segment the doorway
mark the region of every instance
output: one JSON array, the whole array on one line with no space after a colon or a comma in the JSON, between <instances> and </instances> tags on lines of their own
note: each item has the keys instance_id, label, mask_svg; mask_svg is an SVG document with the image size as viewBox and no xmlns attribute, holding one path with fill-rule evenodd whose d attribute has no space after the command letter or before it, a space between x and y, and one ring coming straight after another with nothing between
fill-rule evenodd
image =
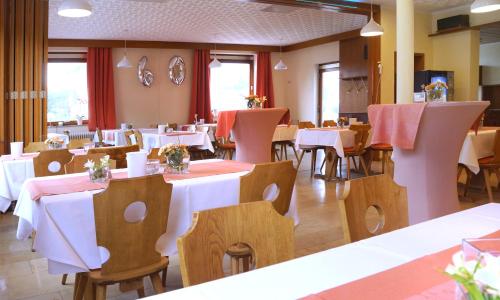
<instances>
[{"instance_id":1,"label":"doorway","mask_svg":"<svg viewBox=\"0 0 500 300\"><path fill-rule=\"evenodd\" d=\"M339 98L340 94L339 89L339 78L340 74L338 62L334 62L330 63L319 65L318 88L318 104L317 125L321 126L324 120L337 120L339 116Z\"/></svg>"}]
</instances>

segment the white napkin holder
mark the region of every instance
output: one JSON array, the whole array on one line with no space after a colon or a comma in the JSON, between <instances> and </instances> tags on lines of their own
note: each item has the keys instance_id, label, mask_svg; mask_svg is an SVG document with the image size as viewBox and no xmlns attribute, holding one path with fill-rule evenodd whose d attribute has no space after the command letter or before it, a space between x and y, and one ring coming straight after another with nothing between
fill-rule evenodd
<instances>
[{"instance_id":1,"label":"white napkin holder","mask_svg":"<svg viewBox=\"0 0 500 300\"><path fill-rule=\"evenodd\" d=\"M147 152L141 151L137 151L139 152L129 152L126 154L127 166L128 178L137 177L145 176L146 174Z\"/></svg>"},{"instance_id":2,"label":"white napkin holder","mask_svg":"<svg viewBox=\"0 0 500 300\"><path fill-rule=\"evenodd\" d=\"M23 142L11 142L10 144L11 154L13 157L18 158L22 156L23 150Z\"/></svg>"}]
</instances>

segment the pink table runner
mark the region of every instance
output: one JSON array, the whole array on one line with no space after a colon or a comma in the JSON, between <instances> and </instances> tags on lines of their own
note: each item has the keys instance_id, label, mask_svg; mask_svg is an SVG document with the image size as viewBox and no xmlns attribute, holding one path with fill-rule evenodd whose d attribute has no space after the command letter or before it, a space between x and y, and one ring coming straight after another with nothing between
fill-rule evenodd
<instances>
[{"instance_id":1,"label":"pink table runner","mask_svg":"<svg viewBox=\"0 0 500 300\"><path fill-rule=\"evenodd\" d=\"M425 256L410 262L380 273L348 283L344 285L312 295L302 298L308 300L359 299L424 299L424 295L431 293L434 295L453 295L447 299L454 300L454 290L448 290L456 288L449 276L443 273L447 265L451 262L453 254L460 250L460 246L456 246L437 253ZM484 238L500 238L500 230L489 235ZM438 297L434 299L446 299L448 298Z\"/></svg>"},{"instance_id":2,"label":"pink table runner","mask_svg":"<svg viewBox=\"0 0 500 300\"><path fill-rule=\"evenodd\" d=\"M107 183L95 183L90 181L89 176L85 173L69 176L59 176L56 178L46 177L39 180L32 180L27 182L26 187L28 189L33 200L38 200L43 196L66 194L80 192L103 189L107 187ZM252 170L254 165L247 163L232 161L222 161L220 162L193 164L189 166L189 173L185 174L164 174L165 181L168 182L178 180L195 178L234 173ZM117 172L113 172L113 179L120 179L127 178L127 170L121 170Z\"/></svg>"},{"instance_id":3,"label":"pink table runner","mask_svg":"<svg viewBox=\"0 0 500 300\"><path fill-rule=\"evenodd\" d=\"M233 110L231 111L223 111L219 112L218 117L217 126L215 134L216 137L220 137L229 138L230 132L233 127L236 120L236 116L239 110ZM278 124L290 125L290 112L288 108L285 113L282 117ZM272 110L277 108L264 109L267 110ZM255 111L259 111L262 109L256 109ZM247 111L252 111L251 109Z\"/></svg>"},{"instance_id":4,"label":"pink table runner","mask_svg":"<svg viewBox=\"0 0 500 300\"><path fill-rule=\"evenodd\" d=\"M426 103L416 103L414 104L394 104L372 105L368 106L368 114L370 122L372 126L372 144L390 144L401 149L408 150L413 150L419 128L422 115L426 105Z\"/></svg>"}]
</instances>

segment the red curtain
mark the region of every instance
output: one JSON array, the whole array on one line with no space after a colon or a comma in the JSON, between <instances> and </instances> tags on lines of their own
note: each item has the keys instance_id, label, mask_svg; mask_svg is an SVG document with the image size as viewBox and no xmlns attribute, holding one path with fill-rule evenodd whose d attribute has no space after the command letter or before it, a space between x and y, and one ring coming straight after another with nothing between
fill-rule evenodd
<instances>
[{"instance_id":1,"label":"red curtain","mask_svg":"<svg viewBox=\"0 0 500 300\"><path fill-rule=\"evenodd\" d=\"M87 77L89 104L89 117L88 124L89 130L93 131L97 128L104 129L112 129L116 128L116 118L115 109L114 88L113 69L112 48L89 48L87 55Z\"/></svg>"},{"instance_id":2,"label":"red curtain","mask_svg":"<svg viewBox=\"0 0 500 300\"><path fill-rule=\"evenodd\" d=\"M272 75L272 66L269 52L258 52L257 59L257 74L256 93L259 97L266 96L267 101L263 103L265 108L271 108L275 107L274 102L274 97Z\"/></svg>"},{"instance_id":3,"label":"red curtain","mask_svg":"<svg viewBox=\"0 0 500 300\"><path fill-rule=\"evenodd\" d=\"M193 73L189 118L188 123L194 122L195 114L197 114L198 119L205 119L205 123L212 123L212 119L210 97L210 70L209 65L211 60L210 57L210 50L206 49L194 49Z\"/></svg>"}]
</instances>

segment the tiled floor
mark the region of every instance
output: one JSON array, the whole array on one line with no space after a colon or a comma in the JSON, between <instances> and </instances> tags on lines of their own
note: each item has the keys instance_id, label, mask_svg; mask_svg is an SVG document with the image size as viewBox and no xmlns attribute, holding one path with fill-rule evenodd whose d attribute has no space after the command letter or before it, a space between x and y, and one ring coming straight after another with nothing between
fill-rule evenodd
<instances>
[{"instance_id":1,"label":"tiled floor","mask_svg":"<svg viewBox=\"0 0 500 300\"><path fill-rule=\"evenodd\" d=\"M0 215L0 299L72 299L74 277L70 275L68 285L61 285L61 276L55 276L47 274L47 261L31 251L31 241L18 241L15 236L17 224L17 218L11 213ZM300 225L295 229L296 247L296 256L302 256L335 247L343 244L343 239L335 193L338 183L309 177L309 167L308 155L306 155L297 178L295 193L300 219ZM167 291L182 287L180 272L177 257L171 257L167 280ZM486 203L487 197L485 191L480 189L470 191L467 199L461 203L463 208ZM136 299L135 291L123 294L116 287L108 288L108 299ZM145 280L146 284L146 294L150 296L152 289L149 280ZM495 198L500 200L500 193L495 191ZM318 166L322 160L318 159ZM375 165L375 170L379 167Z\"/></svg>"}]
</instances>

